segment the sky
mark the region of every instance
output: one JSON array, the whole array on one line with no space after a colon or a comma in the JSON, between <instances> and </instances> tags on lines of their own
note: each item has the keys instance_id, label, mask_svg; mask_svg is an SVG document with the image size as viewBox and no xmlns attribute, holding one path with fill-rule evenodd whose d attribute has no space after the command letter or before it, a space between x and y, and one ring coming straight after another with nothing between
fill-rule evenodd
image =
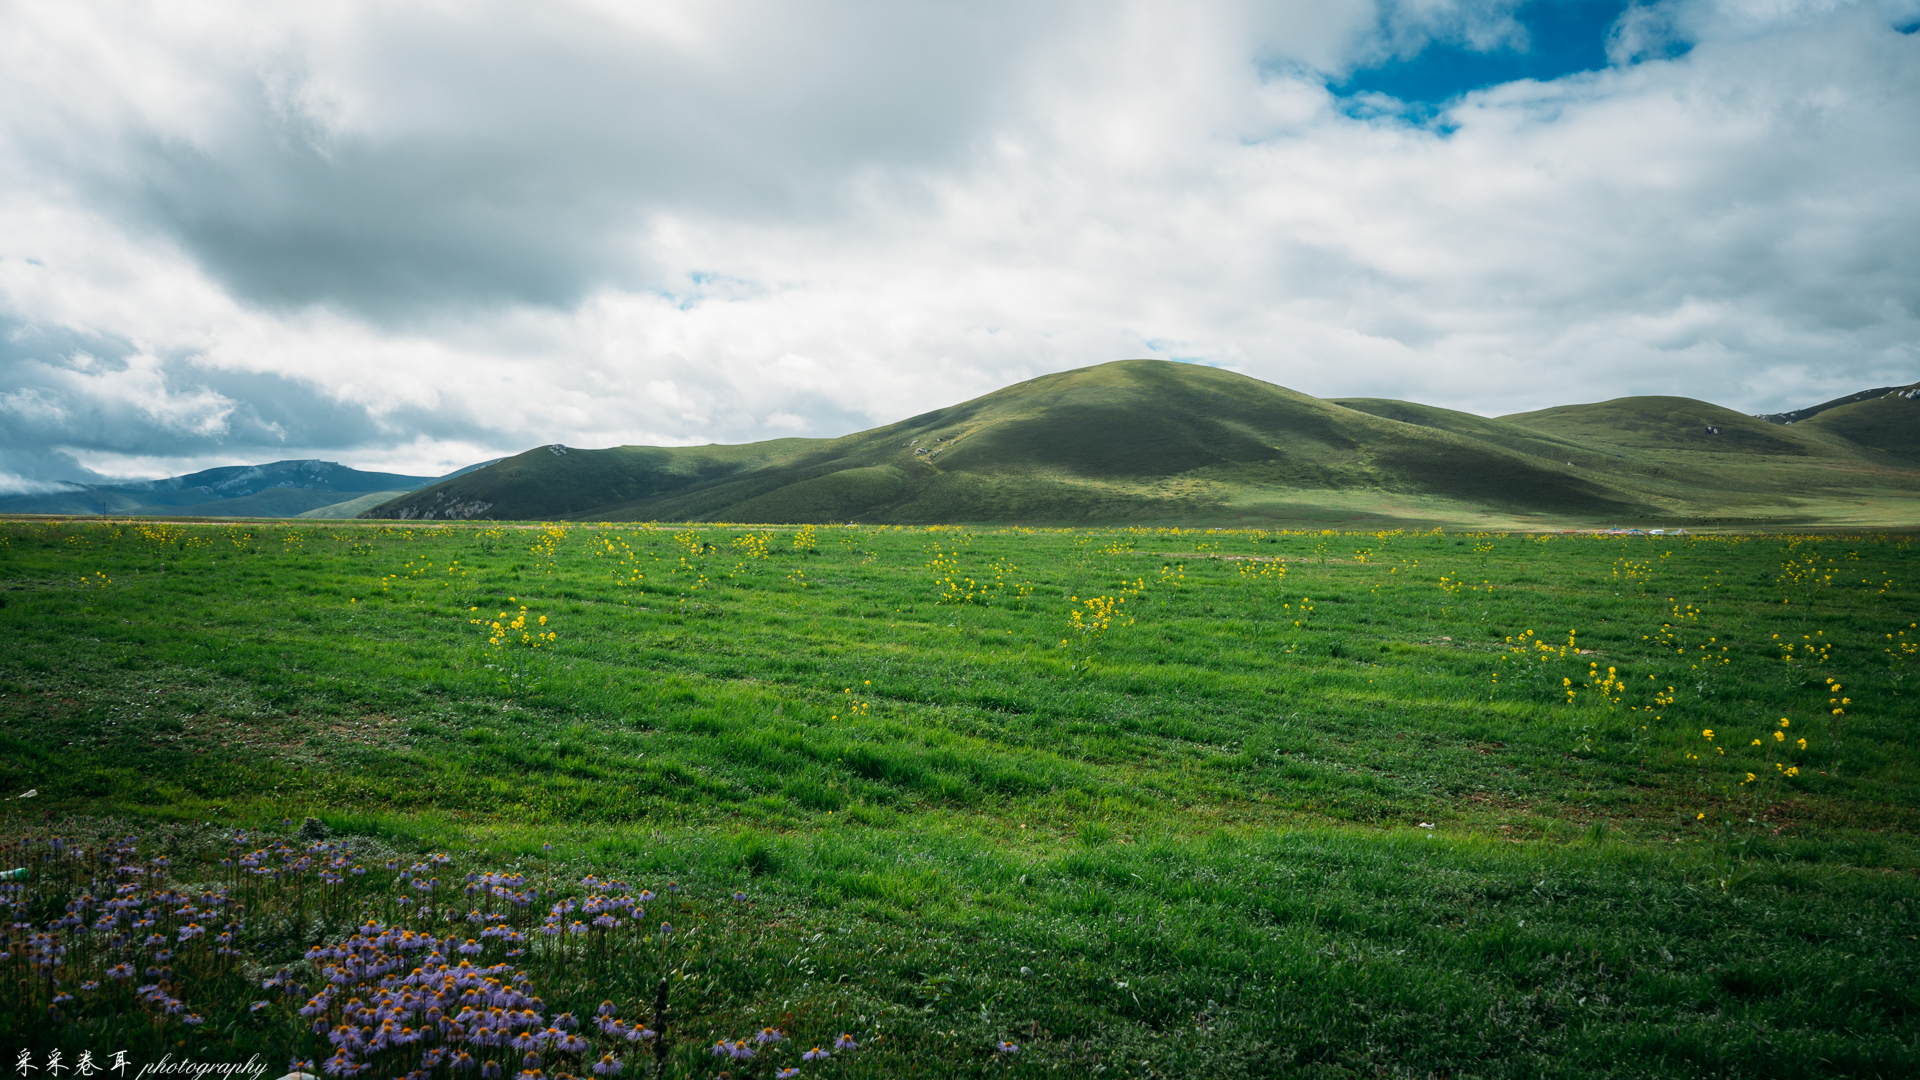
<instances>
[{"instance_id":1,"label":"sky","mask_svg":"<svg viewBox=\"0 0 1920 1080\"><path fill-rule=\"evenodd\" d=\"M958 402L1040 374L1138 356L1214 365L1316 395L1399 397L1489 415L1634 394L1682 394L1757 413L1920 377L1920 0L1278 0L1266 3L834 3L431 0L285 5L180 2L0 5L0 493L299 457L427 476L538 445L680 444L841 435Z\"/></svg>"}]
</instances>

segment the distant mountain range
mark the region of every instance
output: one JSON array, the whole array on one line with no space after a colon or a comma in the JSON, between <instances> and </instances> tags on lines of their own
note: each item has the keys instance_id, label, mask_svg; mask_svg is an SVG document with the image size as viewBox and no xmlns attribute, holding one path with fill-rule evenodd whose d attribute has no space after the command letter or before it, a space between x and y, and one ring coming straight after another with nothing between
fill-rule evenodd
<instances>
[{"instance_id":1,"label":"distant mountain range","mask_svg":"<svg viewBox=\"0 0 1920 1080\"><path fill-rule=\"evenodd\" d=\"M0 498L0 513L194 517L915 523L1287 525L1292 527L1523 526L1639 523L1920 526L1920 384L1866 390L1804 409L1754 417L1685 397L1632 397L1491 418L1393 399L1320 399L1216 368L1135 359L1044 376L957 405L837 439L784 439L749 444L583 450L556 443L435 477L366 472L315 459L218 468L172 478L80 487L66 492Z\"/></svg>"},{"instance_id":2,"label":"distant mountain range","mask_svg":"<svg viewBox=\"0 0 1920 1080\"><path fill-rule=\"evenodd\" d=\"M783 439L750 444L584 450L553 443L419 488L363 511L362 517L391 519L1090 524L1281 524L1295 526L1600 524L1625 522L1920 525L1920 384L1867 391L1793 413L1754 417L1690 398L1635 397L1491 418L1390 399L1320 399L1216 368L1136 359L1044 376L954 406L836 439Z\"/></svg>"},{"instance_id":3,"label":"distant mountain range","mask_svg":"<svg viewBox=\"0 0 1920 1080\"><path fill-rule=\"evenodd\" d=\"M486 461L438 478L363 471L319 460L289 460L260 465L221 467L176 477L98 485L75 485L70 491L0 498L0 513L28 514L241 517L317 517L348 518L399 495L486 466Z\"/></svg>"}]
</instances>

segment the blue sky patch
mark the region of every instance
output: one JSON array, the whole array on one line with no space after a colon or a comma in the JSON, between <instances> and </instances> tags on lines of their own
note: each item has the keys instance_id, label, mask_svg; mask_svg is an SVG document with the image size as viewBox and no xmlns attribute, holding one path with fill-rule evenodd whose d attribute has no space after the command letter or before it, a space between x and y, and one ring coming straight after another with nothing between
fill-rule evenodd
<instances>
[{"instance_id":1,"label":"blue sky patch","mask_svg":"<svg viewBox=\"0 0 1920 1080\"><path fill-rule=\"evenodd\" d=\"M1530 0L1515 11L1514 19L1526 28L1529 40L1524 52L1508 42L1487 51L1476 51L1464 41L1435 39L1414 55L1353 72L1344 83L1333 84L1334 91L1344 99L1377 92L1414 106L1434 106L1468 92L1521 79L1549 80L1579 72L1607 67L1607 32L1630 5L1626 0Z\"/></svg>"}]
</instances>

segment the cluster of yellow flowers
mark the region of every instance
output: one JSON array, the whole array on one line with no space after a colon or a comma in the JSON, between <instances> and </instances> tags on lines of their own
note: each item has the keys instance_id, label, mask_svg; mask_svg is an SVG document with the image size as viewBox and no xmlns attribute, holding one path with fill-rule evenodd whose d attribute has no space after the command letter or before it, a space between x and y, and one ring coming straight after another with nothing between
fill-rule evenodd
<instances>
[{"instance_id":1,"label":"cluster of yellow flowers","mask_svg":"<svg viewBox=\"0 0 1920 1080\"><path fill-rule=\"evenodd\" d=\"M175 524L163 522L143 522L137 528L137 534L156 548L172 547L178 550L184 550L205 544L208 538L203 535L192 533Z\"/></svg>"},{"instance_id":2,"label":"cluster of yellow flowers","mask_svg":"<svg viewBox=\"0 0 1920 1080\"><path fill-rule=\"evenodd\" d=\"M940 591L936 603L945 604L961 604L974 603L982 591L977 581L965 575L960 566L956 552L946 550L938 542L928 546L930 558L925 567L932 571L934 585Z\"/></svg>"},{"instance_id":3,"label":"cluster of yellow flowers","mask_svg":"<svg viewBox=\"0 0 1920 1080\"><path fill-rule=\"evenodd\" d=\"M1117 625L1122 627L1132 625L1135 619L1124 614L1122 608L1127 598L1123 595L1093 597L1082 600L1078 596L1070 597L1070 603L1080 605L1069 609L1069 637L1061 640L1062 647L1076 646L1090 653L1109 630Z\"/></svg>"},{"instance_id":4,"label":"cluster of yellow flowers","mask_svg":"<svg viewBox=\"0 0 1920 1080\"><path fill-rule=\"evenodd\" d=\"M850 717L866 715L870 712L871 703L855 699L853 689L849 687L843 690L845 702L840 713L830 715L830 720L838 720L843 715ZM871 686L871 680L865 680L862 686Z\"/></svg>"},{"instance_id":5,"label":"cluster of yellow flowers","mask_svg":"<svg viewBox=\"0 0 1920 1080\"><path fill-rule=\"evenodd\" d=\"M1816 550L1802 557L1791 557L1782 564L1782 568L1775 581L1786 588L1801 590L1805 603L1812 603L1821 588L1831 587L1838 569L1830 558L1822 562ZM1789 541L1789 551L1798 546L1799 540ZM1792 597L1783 597L1782 604L1789 604Z\"/></svg>"},{"instance_id":6,"label":"cluster of yellow flowers","mask_svg":"<svg viewBox=\"0 0 1920 1080\"><path fill-rule=\"evenodd\" d=\"M1283 604L1283 610L1293 614L1297 614L1301 617L1293 622L1296 627L1301 627L1311 616L1315 610L1310 597L1302 597L1297 608L1291 602Z\"/></svg>"},{"instance_id":7,"label":"cluster of yellow flowers","mask_svg":"<svg viewBox=\"0 0 1920 1080\"><path fill-rule=\"evenodd\" d=\"M1790 718L1782 717L1777 722L1777 726L1769 732L1775 751L1789 760L1777 760L1773 762L1776 774L1784 779L1799 777L1800 765L1791 761L1790 745L1803 754L1810 745L1805 737L1796 738L1789 745L1788 734L1791 724ZM1737 766L1741 777L1736 787L1743 788L1757 783L1761 777L1760 773L1744 766ZM1701 737L1713 746L1718 757L1724 757L1728 754L1725 746L1716 743L1716 730L1709 728L1701 730ZM1763 760L1772 754L1767 753L1768 739L1755 736L1747 745L1748 750L1758 750ZM1700 760L1701 755L1689 751L1685 756L1688 760ZM1696 814L1696 820L1704 820L1705 812Z\"/></svg>"},{"instance_id":8,"label":"cluster of yellow flowers","mask_svg":"<svg viewBox=\"0 0 1920 1080\"><path fill-rule=\"evenodd\" d=\"M557 573L558 546L568 535L566 528L555 525L548 525L542 529L530 547L530 552L535 559L544 563L548 574Z\"/></svg>"},{"instance_id":9,"label":"cluster of yellow flowers","mask_svg":"<svg viewBox=\"0 0 1920 1080\"><path fill-rule=\"evenodd\" d=\"M1625 558L1615 560L1612 576L1616 581L1644 586L1652 577L1653 567L1651 563L1639 562Z\"/></svg>"},{"instance_id":10,"label":"cluster of yellow flowers","mask_svg":"<svg viewBox=\"0 0 1920 1080\"><path fill-rule=\"evenodd\" d=\"M1020 568L1004 557L997 557L991 565L992 581L981 581L967 575L958 560L960 544L949 550L938 543L927 545L929 560L925 565L933 574L933 583L939 592L935 603L990 605L1009 596L1021 600L1032 593L1031 581L1011 582L1010 576ZM972 540L970 536L962 538L963 542Z\"/></svg>"},{"instance_id":11,"label":"cluster of yellow flowers","mask_svg":"<svg viewBox=\"0 0 1920 1080\"><path fill-rule=\"evenodd\" d=\"M1287 566L1277 560L1257 559L1244 559L1239 561L1239 575L1243 582L1251 583L1257 580L1264 580L1277 584L1284 578L1287 572Z\"/></svg>"},{"instance_id":12,"label":"cluster of yellow flowers","mask_svg":"<svg viewBox=\"0 0 1920 1080\"><path fill-rule=\"evenodd\" d=\"M1608 701L1610 710L1617 709L1624 695L1626 684L1618 675L1615 667L1609 666L1604 677L1600 676L1596 662L1590 662L1590 670L1587 684L1588 688L1600 694L1603 700Z\"/></svg>"},{"instance_id":13,"label":"cluster of yellow flowers","mask_svg":"<svg viewBox=\"0 0 1920 1080\"><path fill-rule=\"evenodd\" d=\"M599 538L601 546L595 550L596 557L617 561L612 576L615 584L629 587L639 585L646 576L642 569L641 554L635 551L625 538L616 534L611 537L603 534Z\"/></svg>"},{"instance_id":14,"label":"cluster of yellow flowers","mask_svg":"<svg viewBox=\"0 0 1920 1080\"><path fill-rule=\"evenodd\" d=\"M1900 630L1896 633L1890 633L1885 636L1890 643L1886 651L1889 656L1897 660L1912 660L1920 656L1920 643L1907 638L1907 629L1920 629L1920 623L1910 623L1909 628Z\"/></svg>"},{"instance_id":15,"label":"cluster of yellow flowers","mask_svg":"<svg viewBox=\"0 0 1920 1080\"><path fill-rule=\"evenodd\" d=\"M548 619L546 615L537 615L537 622L530 624L528 607L521 605L517 614L501 611L496 618L490 620L484 617L470 619L470 624L486 626L489 635L488 646L496 648L511 647L516 641L527 648L536 649L552 644L557 638L557 633L545 630ZM470 607L470 612L478 611L478 607ZM509 603L516 602L510 596Z\"/></svg>"},{"instance_id":16,"label":"cluster of yellow flowers","mask_svg":"<svg viewBox=\"0 0 1920 1080\"><path fill-rule=\"evenodd\" d=\"M687 549L687 555L696 558L704 556L711 547L698 533L691 529L673 533L673 539L675 543ZM685 557L681 560L684 566Z\"/></svg>"},{"instance_id":17,"label":"cluster of yellow flowers","mask_svg":"<svg viewBox=\"0 0 1920 1080\"><path fill-rule=\"evenodd\" d=\"M1801 643L1780 640L1780 635L1776 634L1772 635L1782 652L1782 660L1789 663L1797 661L1814 664L1827 662L1832 645L1824 639L1824 631L1816 631L1814 635L1804 635Z\"/></svg>"}]
</instances>

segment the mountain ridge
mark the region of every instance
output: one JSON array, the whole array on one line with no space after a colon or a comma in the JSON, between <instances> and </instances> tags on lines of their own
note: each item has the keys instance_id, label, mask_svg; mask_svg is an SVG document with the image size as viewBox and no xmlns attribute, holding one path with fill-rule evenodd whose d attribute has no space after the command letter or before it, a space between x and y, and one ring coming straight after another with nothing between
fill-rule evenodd
<instances>
[{"instance_id":1,"label":"mountain ridge","mask_svg":"<svg viewBox=\"0 0 1920 1080\"><path fill-rule=\"evenodd\" d=\"M1465 520L1615 521L1632 518L1786 520L1821 517L1851 499L1896 506L1903 520L1920 501L1920 467L1834 432L1779 425L1695 399L1645 396L1489 418L1390 399L1321 399L1220 369L1155 360L1129 360L1046 375L900 421L832 439L785 439L738 445L580 449L553 443L417 490L363 512L363 518L413 520L485 519L1048 524L1358 520L1460 521ZM1383 516L1369 506L1399 506Z\"/></svg>"},{"instance_id":2,"label":"mountain ridge","mask_svg":"<svg viewBox=\"0 0 1920 1080\"><path fill-rule=\"evenodd\" d=\"M465 474L492 462L478 463L441 476L421 476L365 471L318 459L291 459L261 464L217 467L172 477L74 486L68 491L0 497L0 513L176 515L180 516L289 517L375 493L406 492Z\"/></svg>"}]
</instances>

